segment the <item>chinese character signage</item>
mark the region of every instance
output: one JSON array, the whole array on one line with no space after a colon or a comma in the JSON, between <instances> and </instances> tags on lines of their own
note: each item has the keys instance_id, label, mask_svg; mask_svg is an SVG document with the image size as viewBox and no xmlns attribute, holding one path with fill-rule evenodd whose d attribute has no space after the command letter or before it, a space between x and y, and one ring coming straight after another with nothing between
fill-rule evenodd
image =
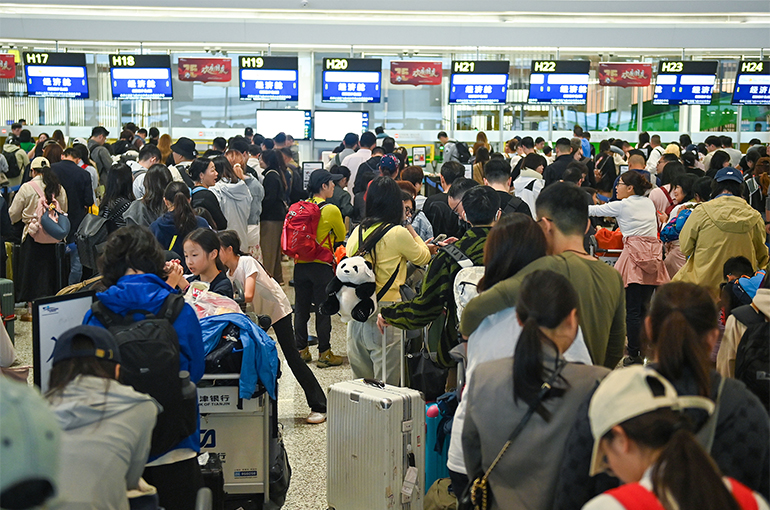
<instances>
[{"instance_id":1,"label":"chinese character signage","mask_svg":"<svg viewBox=\"0 0 770 510\"><path fill-rule=\"evenodd\" d=\"M598 71L599 85L604 86L637 87L645 87L650 85L652 72L652 64L644 63L598 63Z\"/></svg>"},{"instance_id":2,"label":"chinese character signage","mask_svg":"<svg viewBox=\"0 0 770 510\"><path fill-rule=\"evenodd\" d=\"M15 58L13 54L0 54L0 79L11 79L15 78L16 71L15 64Z\"/></svg>"},{"instance_id":3,"label":"chinese character signage","mask_svg":"<svg viewBox=\"0 0 770 510\"><path fill-rule=\"evenodd\" d=\"M240 69L240 100L277 101L298 101L298 61L297 57L244 56L239 59Z\"/></svg>"},{"instance_id":4,"label":"chinese character signage","mask_svg":"<svg viewBox=\"0 0 770 510\"><path fill-rule=\"evenodd\" d=\"M450 81L449 104L505 104L508 84L509 61L452 61Z\"/></svg>"},{"instance_id":5,"label":"chinese character signage","mask_svg":"<svg viewBox=\"0 0 770 510\"><path fill-rule=\"evenodd\" d=\"M379 103L381 99L381 59L326 58L324 58L322 66L322 102L340 102Z\"/></svg>"},{"instance_id":6,"label":"chinese character signage","mask_svg":"<svg viewBox=\"0 0 770 510\"><path fill-rule=\"evenodd\" d=\"M87 72L85 54L69 53L23 52L28 96L34 97L56 97L85 99L89 97Z\"/></svg>"},{"instance_id":7,"label":"chinese character signage","mask_svg":"<svg viewBox=\"0 0 770 510\"><path fill-rule=\"evenodd\" d=\"M117 54L109 56L110 60L111 86L113 99L172 99L172 91L170 57L166 55L125 55Z\"/></svg>"},{"instance_id":8,"label":"chinese character signage","mask_svg":"<svg viewBox=\"0 0 770 510\"><path fill-rule=\"evenodd\" d=\"M741 61L739 66L732 98L732 105L770 105L770 61Z\"/></svg>"},{"instance_id":9,"label":"chinese character signage","mask_svg":"<svg viewBox=\"0 0 770 510\"><path fill-rule=\"evenodd\" d=\"M391 61L390 80L391 84L400 85L440 85L442 77L442 62L437 62Z\"/></svg>"},{"instance_id":10,"label":"chinese character signage","mask_svg":"<svg viewBox=\"0 0 770 510\"><path fill-rule=\"evenodd\" d=\"M587 98L588 84L590 65L589 61L539 61L532 61L528 104L572 104L579 105L586 104Z\"/></svg>"},{"instance_id":11,"label":"chinese character signage","mask_svg":"<svg viewBox=\"0 0 770 510\"><path fill-rule=\"evenodd\" d=\"M719 62L715 61L661 61L658 66L658 71L653 98L653 105L678 105L682 104L699 105L707 105L711 104L713 90L716 79L716 73Z\"/></svg>"},{"instance_id":12,"label":"chinese character signage","mask_svg":"<svg viewBox=\"0 0 770 510\"><path fill-rule=\"evenodd\" d=\"M220 82L229 82L231 79L231 60L226 58L179 58L178 63L178 77L180 81Z\"/></svg>"}]
</instances>

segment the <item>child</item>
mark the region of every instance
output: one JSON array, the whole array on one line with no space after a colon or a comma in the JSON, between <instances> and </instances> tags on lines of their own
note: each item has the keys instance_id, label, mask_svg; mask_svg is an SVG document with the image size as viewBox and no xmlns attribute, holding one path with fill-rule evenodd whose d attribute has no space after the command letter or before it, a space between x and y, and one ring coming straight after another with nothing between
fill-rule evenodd
<instances>
[{"instance_id":1,"label":"child","mask_svg":"<svg viewBox=\"0 0 770 510\"><path fill-rule=\"evenodd\" d=\"M311 424L323 423L326 419L326 396L312 372L302 360L295 346L295 337L292 325L292 306L277 281L270 276L262 265L250 256L241 253L241 246L238 234L233 230L226 230L218 233L221 245L220 258L224 265L228 268L227 277L231 280L240 284L243 289L243 297L246 303L251 303L256 314L270 316L273 329L289 366L305 393L311 412L306 421Z\"/></svg>"},{"instance_id":2,"label":"child","mask_svg":"<svg viewBox=\"0 0 770 510\"><path fill-rule=\"evenodd\" d=\"M191 283L198 281L209 283L209 291L231 298L233 298L233 286L224 271L225 267L219 259L220 243L217 234L207 228L199 228L190 233L185 239L184 246L185 262L193 276L186 279L178 277L174 279L174 283L184 292ZM171 278L168 283L173 286Z\"/></svg>"}]
</instances>

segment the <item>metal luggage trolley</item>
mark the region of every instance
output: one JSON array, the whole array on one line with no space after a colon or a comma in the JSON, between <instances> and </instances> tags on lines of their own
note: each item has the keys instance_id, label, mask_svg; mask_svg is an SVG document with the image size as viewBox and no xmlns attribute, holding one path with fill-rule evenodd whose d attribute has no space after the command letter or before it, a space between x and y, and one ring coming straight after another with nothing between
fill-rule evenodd
<instances>
[{"instance_id":1,"label":"metal luggage trolley","mask_svg":"<svg viewBox=\"0 0 770 510\"><path fill-rule=\"evenodd\" d=\"M613 267L614 267L618 260L622 251L617 249L609 249L605 250L597 250L596 255L598 259L604 262Z\"/></svg>"}]
</instances>

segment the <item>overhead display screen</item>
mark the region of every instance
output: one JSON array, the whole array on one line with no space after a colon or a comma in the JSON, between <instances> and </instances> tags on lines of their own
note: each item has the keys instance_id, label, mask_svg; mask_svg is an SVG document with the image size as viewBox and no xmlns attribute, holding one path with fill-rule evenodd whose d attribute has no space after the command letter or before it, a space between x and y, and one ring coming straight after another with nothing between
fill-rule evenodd
<instances>
[{"instance_id":1,"label":"overhead display screen","mask_svg":"<svg viewBox=\"0 0 770 510\"><path fill-rule=\"evenodd\" d=\"M508 81L509 61L452 61L450 83L449 104L504 104L506 100Z\"/></svg>"},{"instance_id":2,"label":"overhead display screen","mask_svg":"<svg viewBox=\"0 0 770 510\"><path fill-rule=\"evenodd\" d=\"M739 66L732 98L732 105L770 105L770 61L741 61Z\"/></svg>"},{"instance_id":3,"label":"overhead display screen","mask_svg":"<svg viewBox=\"0 0 770 510\"><path fill-rule=\"evenodd\" d=\"M326 58L324 58L322 65L322 102L331 102L379 103L381 99L381 76L382 64L381 59Z\"/></svg>"},{"instance_id":4,"label":"overhead display screen","mask_svg":"<svg viewBox=\"0 0 770 510\"><path fill-rule=\"evenodd\" d=\"M298 101L298 58L291 57L241 56L239 61L240 65L240 100L271 101Z\"/></svg>"},{"instance_id":5,"label":"overhead display screen","mask_svg":"<svg viewBox=\"0 0 770 510\"><path fill-rule=\"evenodd\" d=\"M308 110L256 110L256 130L261 133L265 133L269 136L282 132L293 137L297 140L306 140L310 139L311 131L311 112Z\"/></svg>"},{"instance_id":6,"label":"overhead display screen","mask_svg":"<svg viewBox=\"0 0 770 510\"><path fill-rule=\"evenodd\" d=\"M314 120L314 140L321 140L339 142L343 140L344 136L348 133L354 133L359 135L369 129L369 112L359 112L323 111L316 110Z\"/></svg>"},{"instance_id":7,"label":"overhead display screen","mask_svg":"<svg viewBox=\"0 0 770 510\"><path fill-rule=\"evenodd\" d=\"M710 105L712 100L712 93L715 82L718 61L661 61L659 66L653 101L653 105Z\"/></svg>"},{"instance_id":8,"label":"overhead display screen","mask_svg":"<svg viewBox=\"0 0 770 510\"><path fill-rule=\"evenodd\" d=\"M533 61L531 67L530 82L528 104L545 104L584 105L587 101L587 95L590 65L590 61L570 61L559 60L555 61Z\"/></svg>"},{"instance_id":9,"label":"overhead display screen","mask_svg":"<svg viewBox=\"0 0 770 510\"><path fill-rule=\"evenodd\" d=\"M170 56L166 55L109 55L112 95L114 99L173 99L172 88Z\"/></svg>"},{"instance_id":10,"label":"overhead display screen","mask_svg":"<svg viewBox=\"0 0 770 510\"><path fill-rule=\"evenodd\" d=\"M85 54L68 53L24 52L23 55L28 95L34 97L55 97L84 99L89 97L88 80Z\"/></svg>"}]
</instances>

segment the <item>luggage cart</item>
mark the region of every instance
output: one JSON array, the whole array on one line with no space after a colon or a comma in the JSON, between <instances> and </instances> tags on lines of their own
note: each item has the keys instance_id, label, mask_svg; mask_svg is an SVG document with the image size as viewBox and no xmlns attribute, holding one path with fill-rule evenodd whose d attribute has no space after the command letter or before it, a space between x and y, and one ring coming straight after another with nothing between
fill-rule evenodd
<instances>
[{"instance_id":1,"label":"luggage cart","mask_svg":"<svg viewBox=\"0 0 770 510\"><path fill-rule=\"evenodd\" d=\"M608 249L604 250L597 250L596 253L597 258L602 261L613 267L614 267L618 260L622 251L617 249Z\"/></svg>"},{"instance_id":2,"label":"luggage cart","mask_svg":"<svg viewBox=\"0 0 770 510\"><path fill-rule=\"evenodd\" d=\"M220 458L224 475L224 491L227 496L260 494L264 495L264 501L269 501L271 426L270 428L271 406L270 398L266 391L249 400L239 399L238 374L205 374L198 385L199 406L201 417L201 451L217 454Z\"/></svg>"}]
</instances>

